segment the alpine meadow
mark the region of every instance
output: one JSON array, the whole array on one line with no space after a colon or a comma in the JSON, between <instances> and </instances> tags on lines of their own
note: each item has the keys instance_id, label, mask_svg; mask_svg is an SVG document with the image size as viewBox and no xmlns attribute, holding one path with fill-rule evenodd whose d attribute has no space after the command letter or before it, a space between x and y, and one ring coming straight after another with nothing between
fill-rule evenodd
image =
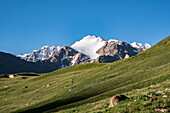
<instances>
[{"instance_id":1,"label":"alpine meadow","mask_svg":"<svg viewBox=\"0 0 170 113\"><path fill-rule=\"evenodd\" d=\"M27 73L18 73L13 79L5 77L8 75L1 75L0 82L0 102L1 100L0 106L1 112L26 112L24 113L33 112L53 112L70 113L75 112L79 113L96 112L116 112L156 112L156 110L164 110L164 108L166 113L170 110L169 107L170 100L169 96L170 92L170 83L169 79L170 75L170 35L149 49L135 56L119 60L115 62L111 63L89 63L81 64L64 68L48 73L41 74ZM120 102L114 107L109 108L109 100L112 96L118 94L124 94L129 98ZM157 100L153 102L153 104L148 104L151 97L157 98Z\"/></svg>"}]
</instances>

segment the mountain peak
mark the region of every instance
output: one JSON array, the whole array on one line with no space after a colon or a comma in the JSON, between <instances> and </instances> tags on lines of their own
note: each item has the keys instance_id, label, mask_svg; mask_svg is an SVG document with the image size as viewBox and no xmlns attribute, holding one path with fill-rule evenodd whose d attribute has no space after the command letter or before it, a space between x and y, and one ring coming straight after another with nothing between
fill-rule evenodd
<instances>
[{"instance_id":1,"label":"mountain peak","mask_svg":"<svg viewBox=\"0 0 170 113\"><path fill-rule=\"evenodd\" d=\"M113 39L109 39L108 42L109 43L113 41L115 42L116 41L117 42L119 40Z\"/></svg>"},{"instance_id":2,"label":"mountain peak","mask_svg":"<svg viewBox=\"0 0 170 113\"><path fill-rule=\"evenodd\" d=\"M71 45L72 48L79 51L80 52L81 52L87 55L92 59L96 59L99 55L95 52L107 43L106 42L103 38L89 35L85 37L84 37L79 41L78 41Z\"/></svg>"},{"instance_id":3,"label":"mountain peak","mask_svg":"<svg viewBox=\"0 0 170 113\"><path fill-rule=\"evenodd\" d=\"M151 45L147 43L144 44L140 43L134 42L130 44L132 45L131 46L135 47L136 48L140 48L145 50L150 48L151 46Z\"/></svg>"},{"instance_id":4,"label":"mountain peak","mask_svg":"<svg viewBox=\"0 0 170 113\"><path fill-rule=\"evenodd\" d=\"M47 45L45 46L44 46L37 50L33 50L31 53L27 54L23 54L17 55L20 57L25 60L34 62L38 60L45 60L55 54L57 51L61 50L62 47L60 46L51 46Z\"/></svg>"},{"instance_id":5,"label":"mountain peak","mask_svg":"<svg viewBox=\"0 0 170 113\"><path fill-rule=\"evenodd\" d=\"M97 39L99 41L106 41L101 37L100 36L98 37L94 35L88 35L84 37L80 40L84 39L82 40L84 40Z\"/></svg>"}]
</instances>

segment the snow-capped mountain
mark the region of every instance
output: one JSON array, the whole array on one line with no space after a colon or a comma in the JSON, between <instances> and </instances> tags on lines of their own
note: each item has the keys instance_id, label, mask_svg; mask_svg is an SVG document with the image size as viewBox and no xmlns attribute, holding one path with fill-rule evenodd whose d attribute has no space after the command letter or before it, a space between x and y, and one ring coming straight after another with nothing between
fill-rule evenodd
<instances>
[{"instance_id":1,"label":"snow-capped mountain","mask_svg":"<svg viewBox=\"0 0 170 113\"><path fill-rule=\"evenodd\" d=\"M135 48L133 47L129 44L125 42L112 39L110 39L106 44L97 51L95 52L99 54L99 56L96 60L96 62L100 63L107 62L113 62L117 60L127 58L128 55L129 57L137 55L140 52Z\"/></svg>"},{"instance_id":2,"label":"snow-capped mountain","mask_svg":"<svg viewBox=\"0 0 170 113\"><path fill-rule=\"evenodd\" d=\"M57 69L75 65L90 62L96 62L100 63L113 62L117 60L126 58L137 55L139 53L151 47L150 45L146 43L143 45L140 43L134 42L131 44L130 44L126 42L120 41L113 39L108 40L110 41L105 41L104 39L100 37L93 36L87 35L89 36L84 37L79 41L77 41L70 46L62 46L64 47L58 46L43 46L41 49L35 50L28 54L18 55L18 57L20 57L25 60L32 62L37 62L55 65Z\"/></svg>"},{"instance_id":3,"label":"snow-capped mountain","mask_svg":"<svg viewBox=\"0 0 170 113\"><path fill-rule=\"evenodd\" d=\"M87 35L89 36L84 37L79 41L76 42L69 47L72 47L74 49L87 55L92 59L95 59L100 56L95 52L107 43L107 42L103 39L100 37L93 36Z\"/></svg>"},{"instance_id":4,"label":"snow-capped mountain","mask_svg":"<svg viewBox=\"0 0 170 113\"><path fill-rule=\"evenodd\" d=\"M141 49L144 51L150 48L151 46L151 45L147 43L143 44L135 42L131 43L131 44L134 48Z\"/></svg>"},{"instance_id":5,"label":"snow-capped mountain","mask_svg":"<svg viewBox=\"0 0 170 113\"><path fill-rule=\"evenodd\" d=\"M41 49L35 50L28 54L21 54L17 56L20 57L25 60L33 62L40 60L45 60L53 55L63 47L59 46L50 46L46 45L48 46L43 46Z\"/></svg>"},{"instance_id":6,"label":"snow-capped mountain","mask_svg":"<svg viewBox=\"0 0 170 113\"><path fill-rule=\"evenodd\" d=\"M89 57L82 53L75 50L68 46L64 46L63 48L56 53L51 57L50 57L46 60L44 61L46 62L50 62L55 64L60 68L62 68L75 65L88 62L91 62L91 59Z\"/></svg>"}]
</instances>

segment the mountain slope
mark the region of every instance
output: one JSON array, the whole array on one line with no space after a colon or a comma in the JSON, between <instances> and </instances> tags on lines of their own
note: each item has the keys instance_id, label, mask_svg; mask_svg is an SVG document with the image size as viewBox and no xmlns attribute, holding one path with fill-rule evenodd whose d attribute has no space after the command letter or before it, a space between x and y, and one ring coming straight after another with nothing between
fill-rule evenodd
<instances>
[{"instance_id":1,"label":"mountain slope","mask_svg":"<svg viewBox=\"0 0 170 113\"><path fill-rule=\"evenodd\" d=\"M100 37L92 36L88 35L88 36L82 38L81 40L76 42L69 47L67 46L62 46L64 47L58 46L44 46L40 49L32 51L31 53L22 55L18 55L18 56L27 61L32 62L41 62L42 64L46 64L44 63L47 62L57 66L55 69L57 70L58 69L66 67L84 63L92 62L103 63L107 63L112 62L125 58L134 56L143 51L149 48L151 46L148 44L142 45L143 44L139 44L137 45L141 45L139 47L134 47L131 45L125 42L111 39L109 41L105 41L104 39ZM145 45L149 46L146 49ZM135 41L135 44L138 44L136 43Z\"/></svg>"},{"instance_id":2,"label":"mountain slope","mask_svg":"<svg viewBox=\"0 0 170 113\"><path fill-rule=\"evenodd\" d=\"M156 44L150 49L153 49L157 47L163 46L164 45L168 45L170 42L170 36L167 37Z\"/></svg>"},{"instance_id":3,"label":"mountain slope","mask_svg":"<svg viewBox=\"0 0 170 113\"><path fill-rule=\"evenodd\" d=\"M125 92L149 86L154 84L161 83L166 80L167 80L170 74L170 57L169 59L170 51L170 45L169 40L167 43L150 49L133 57L127 59L123 59L112 63L104 63L100 64L96 63L90 63L73 66L65 68L49 73L38 76L33 76L23 80L22 77L18 76L14 79L4 78L0 78L1 85L0 86L0 102L0 108L2 112L55 112L83 105L84 104L91 103L111 97L116 94Z\"/></svg>"},{"instance_id":4,"label":"mountain slope","mask_svg":"<svg viewBox=\"0 0 170 113\"><path fill-rule=\"evenodd\" d=\"M129 44L125 42L121 41L109 40L107 44L106 42L106 45L102 47L97 51L95 52L98 53L100 55L97 59L96 61L99 63L106 63L113 62L118 60L123 59L128 55L130 57L137 55L139 53L137 49L133 47Z\"/></svg>"},{"instance_id":5,"label":"mountain slope","mask_svg":"<svg viewBox=\"0 0 170 113\"><path fill-rule=\"evenodd\" d=\"M0 52L0 74L18 73L27 72L40 73L44 73L51 72L58 69L66 67L83 63L90 62L91 62L90 58L82 53L80 53L73 49L67 46L63 46L65 47L60 48L60 50L56 52L56 53L49 57L44 60L38 60L34 62L27 61L15 56L11 54ZM32 56L29 57L27 57L32 59ZM38 58L40 57L36 57L36 59ZM39 55L38 53L37 55Z\"/></svg>"},{"instance_id":6,"label":"mountain slope","mask_svg":"<svg viewBox=\"0 0 170 113\"><path fill-rule=\"evenodd\" d=\"M24 72L28 72L41 73L50 72L55 70L59 68L60 67L56 67L54 64L46 62L46 63L39 62L33 63L35 62L28 62L20 58L8 53L0 52L0 74L18 73Z\"/></svg>"}]
</instances>

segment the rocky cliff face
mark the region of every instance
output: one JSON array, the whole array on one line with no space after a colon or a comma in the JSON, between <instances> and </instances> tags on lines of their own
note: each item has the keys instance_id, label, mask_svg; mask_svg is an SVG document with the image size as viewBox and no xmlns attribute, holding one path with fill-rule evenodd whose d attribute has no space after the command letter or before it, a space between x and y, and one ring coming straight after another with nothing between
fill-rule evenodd
<instances>
[{"instance_id":1,"label":"rocky cliff face","mask_svg":"<svg viewBox=\"0 0 170 113\"><path fill-rule=\"evenodd\" d=\"M138 54L138 50L130 45L130 44L127 43L122 41L109 41L108 43L97 51L95 52L98 53L100 55L98 59L95 61L99 63L106 62L111 62L121 59L125 58L126 55L133 56L137 55Z\"/></svg>"},{"instance_id":2,"label":"rocky cliff face","mask_svg":"<svg viewBox=\"0 0 170 113\"><path fill-rule=\"evenodd\" d=\"M62 68L70 66L75 65L82 63L90 62L90 58L84 54L75 50L68 46L64 46L64 47L52 56L45 60L44 62L50 62L56 65L61 68Z\"/></svg>"}]
</instances>

